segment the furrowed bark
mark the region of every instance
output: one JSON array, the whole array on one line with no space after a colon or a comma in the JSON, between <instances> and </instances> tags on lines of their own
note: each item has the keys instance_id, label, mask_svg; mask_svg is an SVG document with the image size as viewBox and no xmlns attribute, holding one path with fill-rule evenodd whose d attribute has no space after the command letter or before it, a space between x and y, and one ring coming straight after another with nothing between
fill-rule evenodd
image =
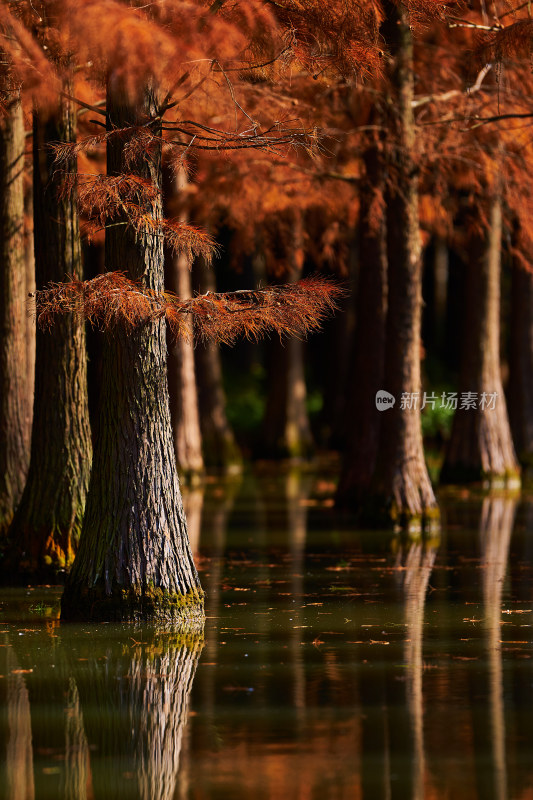
<instances>
[{"instance_id":1,"label":"furrowed bark","mask_svg":"<svg viewBox=\"0 0 533 800\"><path fill-rule=\"evenodd\" d=\"M502 215L501 197L497 194L491 201L488 235L472 233L468 255L466 288L467 296L459 393L470 392L477 394L476 408L457 408L440 478L442 483L460 483L482 481L488 486L495 487L505 486L515 487L520 485L519 468L512 440L500 370L500 286ZM492 408L489 402L482 408L481 399L484 394L487 401L491 394L496 396Z\"/></svg>"},{"instance_id":2,"label":"furrowed bark","mask_svg":"<svg viewBox=\"0 0 533 800\"><path fill-rule=\"evenodd\" d=\"M438 509L424 457L419 403L413 408L401 409L401 398L404 393L419 393L421 388L420 366L422 287L422 267L418 204L418 177L414 154L416 133L412 105L414 86L412 35L407 7L386 3L387 23L383 30L393 57L391 74L393 110L391 121L396 134L389 146L389 178L387 204L388 299L384 389L392 394L396 401L393 407L384 411L375 470L365 512L369 522L390 523L410 529L433 524L438 516Z\"/></svg>"},{"instance_id":3,"label":"furrowed bark","mask_svg":"<svg viewBox=\"0 0 533 800\"><path fill-rule=\"evenodd\" d=\"M190 628L201 628L204 622L203 595L190 548L179 487L169 409L165 320L163 316L128 331L118 327L105 334L103 347L100 416L88 499L79 552L65 589L62 602L62 617L66 619L173 619ZM163 241L155 232L136 231L123 219L116 219L106 230L106 270L121 270L151 290L162 292L164 288ZM161 153L159 144L148 151L132 153L135 143L133 134L111 137L108 143L107 165L109 176L128 171L152 182L159 190L156 202L146 201L145 213L157 219L161 218ZM157 116L157 101L153 91L147 87L136 102L123 100L127 95L112 77L108 89L108 126L122 128L146 123L147 118ZM152 123L157 132L159 123Z\"/></svg>"},{"instance_id":4,"label":"furrowed bark","mask_svg":"<svg viewBox=\"0 0 533 800\"><path fill-rule=\"evenodd\" d=\"M13 95L6 111L0 115L0 363L0 534L5 533L10 523L23 491L29 460L31 429L31 397L27 379L26 283L25 274L24 215L23 183L25 139L22 108L19 95Z\"/></svg>"},{"instance_id":5,"label":"furrowed bark","mask_svg":"<svg viewBox=\"0 0 533 800\"><path fill-rule=\"evenodd\" d=\"M84 324L70 315L63 315L50 331L39 330L36 335L36 359L34 413L29 473L23 495L9 532L7 568L18 572L17 579L51 579L71 567L78 544L90 472L92 449L87 397L87 371ZM34 233L36 281L39 288L51 281L62 281L70 274L82 279L81 253L77 212L74 199L58 199L60 177L49 147L50 142L74 140L73 113L68 103L64 103L46 119L39 113L34 116L33 146L34 150Z\"/></svg>"}]
</instances>

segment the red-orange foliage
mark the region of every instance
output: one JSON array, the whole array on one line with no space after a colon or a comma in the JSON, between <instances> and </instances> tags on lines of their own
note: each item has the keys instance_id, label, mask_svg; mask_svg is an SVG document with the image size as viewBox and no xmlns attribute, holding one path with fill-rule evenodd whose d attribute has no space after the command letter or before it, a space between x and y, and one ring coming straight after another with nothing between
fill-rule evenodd
<instances>
[{"instance_id":1,"label":"red-orange foliage","mask_svg":"<svg viewBox=\"0 0 533 800\"><path fill-rule=\"evenodd\" d=\"M105 274L84 282L75 279L62 283L54 283L36 293L35 302L37 323L42 329L52 326L58 314L72 313L86 319L103 330L111 330L118 325L133 328L155 319L166 317L172 337L189 336L190 327L187 323L192 317L194 337L230 344L240 335L255 340L272 331L280 335L304 336L318 327L326 315L336 308L336 301L343 293L341 287L322 277L311 277L290 285L272 286L259 290L247 290L223 293L205 293L184 301L172 293L157 294L132 281L119 272Z\"/></svg>"}]
</instances>

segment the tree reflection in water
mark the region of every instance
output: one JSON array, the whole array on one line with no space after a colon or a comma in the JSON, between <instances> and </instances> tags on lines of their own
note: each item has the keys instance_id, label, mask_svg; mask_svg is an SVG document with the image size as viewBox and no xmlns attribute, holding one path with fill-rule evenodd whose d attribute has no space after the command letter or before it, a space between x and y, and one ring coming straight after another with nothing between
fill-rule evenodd
<instances>
[{"instance_id":1,"label":"tree reflection in water","mask_svg":"<svg viewBox=\"0 0 533 800\"><path fill-rule=\"evenodd\" d=\"M187 637L174 629L144 629L140 632L131 631L135 639L127 637L128 630L121 629L123 640L121 648L115 641L107 647L104 656L101 651L91 654L95 647L89 643L85 645L87 659L71 663L69 718L67 725L67 754L65 799L88 796L87 786L90 779L94 800L100 800L138 797L142 800L171 800L175 792L183 733L187 717L190 693L203 643L202 639ZM91 753L91 778L86 767L87 746ZM85 736L80 728L82 711ZM79 707L76 696L76 685L80 700Z\"/></svg>"},{"instance_id":2,"label":"tree reflection in water","mask_svg":"<svg viewBox=\"0 0 533 800\"><path fill-rule=\"evenodd\" d=\"M404 596L404 611L406 628L405 659L407 667L406 700L411 724L413 741L413 785L412 800L421 800L425 796L424 789L425 760L424 739L423 662L423 632L425 604L429 580L435 561L437 550L433 543L415 542L399 552L396 566L403 566L403 570L399 574Z\"/></svg>"},{"instance_id":3,"label":"tree reflection in water","mask_svg":"<svg viewBox=\"0 0 533 800\"><path fill-rule=\"evenodd\" d=\"M516 507L516 500L508 497L486 497L483 502L480 524L480 537L484 611L487 640L489 673L490 721L494 770L491 795L497 800L505 800L507 796L507 776L505 746L505 715L503 691L501 611L502 594Z\"/></svg>"},{"instance_id":4,"label":"tree reflection in water","mask_svg":"<svg viewBox=\"0 0 533 800\"><path fill-rule=\"evenodd\" d=\"M5 645L5 674L7 674L7 688L6 706L7 724L6 737L7 741L5 769L5 794L6 800L33 800L35 795L34 788L32 745L30 706L28 691L23 674L24 670L20 670L14 650L10 645Z\"/></svg>"}]
</instances>

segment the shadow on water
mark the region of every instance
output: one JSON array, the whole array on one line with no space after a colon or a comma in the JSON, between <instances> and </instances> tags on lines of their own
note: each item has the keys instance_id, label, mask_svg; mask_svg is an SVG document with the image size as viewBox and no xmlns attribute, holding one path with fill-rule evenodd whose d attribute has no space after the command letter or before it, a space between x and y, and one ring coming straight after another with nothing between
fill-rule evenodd
<instances>
[{"instance_id":1,"label":"shadow on water","mask_svg":"<svg viewBox=\"0 0 533 800\"><path fill-rule=\"evenodd\" d=\"M382 532L356 532L337 522L330 509L327 480L293 470L285 475L261 474L226 483L213 480L184 498L207 602L205 641L185 639L175 630L148 627L59 625L56 616L58 589L7 590L0 595L0 797L10 800L85 799L215 800L348 799L523 800L533 796L533 731L530 714L533 707L533 501L498 496L466 501L449 500L440 540L413 541Z\"/></svg>"}]
</instances>

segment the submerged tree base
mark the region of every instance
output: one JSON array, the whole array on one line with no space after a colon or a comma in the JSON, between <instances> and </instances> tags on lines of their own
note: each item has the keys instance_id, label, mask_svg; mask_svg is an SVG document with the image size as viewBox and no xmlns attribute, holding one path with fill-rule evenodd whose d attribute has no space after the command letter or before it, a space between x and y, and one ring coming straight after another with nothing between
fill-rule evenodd
<instances>
[{"instance_id":1,"label":"submerged tree base","mask_svg":"<svg viewBox=\"0 0 533 800\"><path fill-rule=\"evenodd\" d=\"M421 533L430 534L436 534L441 528L440 511L438 506L434 505L415 512L405 506L401 507L393 500L383 495L381 496L374 496L363 503L360 512L360 520L363 525L371 528L390 529L399 532L404 532L410 535L415 536Z\"/></svg>"},{"instance_id":2,"label":"submerged tree base","mask_svg":"<svg viewBox=\"0 0 533 800\"><path fill-rule=\"evenodd\" d=\"M503 489L514 490L521 488L521 475L519 470L515 469L509 469L502 473L491 472L487 472L480 467L462 463L448 464L445 463L440 474L439 481L442 485L453 485L480 484L483 489L490 490Z\"/></svg>"},{"instance_id":3,"label":"submerged tree base","mask_svg":"<svg viewBox=\"0 0 533 800\"><path fill-rule=\"evenodd\" d=\"M200 632L204 628L205 619L203 591L199 589L192 589L185 594L171 593L158 587L145 587L139 590L114 588L111 594L107 594L102 586L80 588L67 585L61 601L61 619L65 621L106 622L164 621L176 624L189 632Z\"/></svg>"}]
</instances>

